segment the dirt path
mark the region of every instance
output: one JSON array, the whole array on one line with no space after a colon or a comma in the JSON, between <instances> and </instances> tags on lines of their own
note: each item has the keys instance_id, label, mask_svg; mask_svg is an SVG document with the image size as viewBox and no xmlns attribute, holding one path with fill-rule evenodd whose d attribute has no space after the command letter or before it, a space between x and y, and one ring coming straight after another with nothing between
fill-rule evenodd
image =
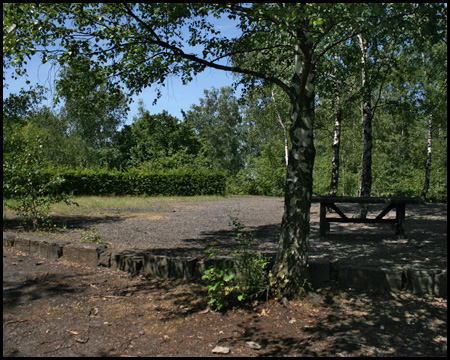
<instances>
[{"instance_id":1,"label":"dirt path","mask_svg":"<svg viewBox=\"0 0 450 360\"><path fill-rule=\"evenodd\" d=\"M428 296L419 297L404 293L396 294L371 294L352 291L326 290L310 294L307 298L283 304L274 300L258 305L252 310L233 310L223 315L207 310L204 289L198 285L140 277L132 278L127 274L102 268L90 268L55 260L42 259L3 248L3 356L224 356L212 352L219 346L229 349L228 356L447 356L447 300Z\"/></svg>"}]
</instances>

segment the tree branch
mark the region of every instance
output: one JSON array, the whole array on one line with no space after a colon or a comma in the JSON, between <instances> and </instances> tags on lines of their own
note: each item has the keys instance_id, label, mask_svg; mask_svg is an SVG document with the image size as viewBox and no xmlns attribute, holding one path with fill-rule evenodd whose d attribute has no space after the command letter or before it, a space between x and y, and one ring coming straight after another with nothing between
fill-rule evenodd
<instances>
[{"instance_id":1,"label":"tree branch","mask_svg":"<svg viewBox=\"0 0 450 360\"><path fill-rule=\"evenodd\" d=\"M246 50L231 52L227 53L212 60L211 61L211 62L215 62L226 57L232 56L232 55L249 53L257 51L269 50L278 48L287 47L287 45L275 45L273 46L267 47L257 48Z\"/></svg>"},{"instance_id":2,"label":"tree branch","mask_svg":"<svg viewBox=\"0 0 450 360\"><path fill-rule=\"evenodd\" d=\"M278 86L293 100L294 95L291 91L290 87L285 84L284 82L277 78L266 74L236 66L227 66L218 64L199 57L195 55L186 53L179 47L172 45L167 42L160 39L151 27L136 15L129 7L127 3L124 3L123 5L128 15L134 19L146 29L152 36L151 38L147 38L150 44L153 44L165 49L169 50L175 55L179 57L207 67L225 71L249 75L268 81ZM253 50L257 52L257 49Z\"/></svg>"}]
</instances>

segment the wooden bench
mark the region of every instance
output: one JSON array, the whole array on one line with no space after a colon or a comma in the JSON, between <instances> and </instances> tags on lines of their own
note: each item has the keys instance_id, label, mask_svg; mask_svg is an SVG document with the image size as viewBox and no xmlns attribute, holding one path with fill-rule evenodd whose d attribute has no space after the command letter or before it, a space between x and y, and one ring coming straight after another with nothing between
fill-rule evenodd
<instances>
[{"instance_id":1,"label":"wooden bench","mask_svg":"<svg viewBox=\"0 0 450 360\"><path fill-rule=\"evenodd\" d=\"M312 202L320 202L320 235L323 236L330 230L330 222L353 223L389 223L394 224L394 228L395 234L402 238L404 237L405 209L405 204L419 204L419 198L393 197L363 197L331 196L320 196L312 195ZM358 218L350 218L343 213L336 205L336 203L376 204L388 204L375 218L366 218L362 219ZM396 219L384 219L384 216L389 213L392 209L396 209ZM327 208L333 209L340 217L327 217Z\"/></svg>"}]
</instances>

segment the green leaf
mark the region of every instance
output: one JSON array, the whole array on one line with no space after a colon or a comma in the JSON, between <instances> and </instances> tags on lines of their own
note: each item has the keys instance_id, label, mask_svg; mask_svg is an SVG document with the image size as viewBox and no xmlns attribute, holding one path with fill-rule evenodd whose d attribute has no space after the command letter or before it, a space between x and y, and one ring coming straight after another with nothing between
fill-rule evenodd
<instances>
[{"instance_id":1,"label":"green leaf","mask_svg":"<svg viewBox=\"0 0 450 360\"><path fill-rule=\"evenodd\" d=\"M229 274L223 277L224 281L228 282L232 280L234 278L234 274Z\"/></svg>"}]
</instances>

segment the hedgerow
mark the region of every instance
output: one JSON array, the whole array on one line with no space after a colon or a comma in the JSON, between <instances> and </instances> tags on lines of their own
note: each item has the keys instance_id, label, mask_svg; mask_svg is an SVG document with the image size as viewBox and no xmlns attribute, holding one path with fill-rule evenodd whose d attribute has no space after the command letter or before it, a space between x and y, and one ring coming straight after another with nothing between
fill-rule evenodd
<instances>
[{"instance_id":1,"label":"hedgerow","mask_svg":"<svg viewBox=\"0 0 450 360\"><path fill-rule=\"evenodd\" d=\"M53 190L59 193L73 194L75 196L84 196L94 195L98 196L141 195L153 196L157 195L174 196L215 195L225 193L226 181L225 175L218 173L200 171L192 172L180 172L148 173L137 170L131 170L127 172L88 169L66 170L57 170L50 169L42 171L43 182L58 175L65 180L56 186Z\"/></svg>"}]
</instances>

